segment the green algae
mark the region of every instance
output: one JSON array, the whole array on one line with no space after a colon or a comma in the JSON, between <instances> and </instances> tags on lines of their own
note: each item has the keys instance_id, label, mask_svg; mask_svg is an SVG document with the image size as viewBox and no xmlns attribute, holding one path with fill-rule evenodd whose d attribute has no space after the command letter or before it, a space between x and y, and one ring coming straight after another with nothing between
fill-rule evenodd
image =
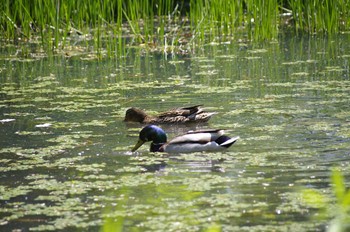
<instances>
[{"instance_id":1,"label":"green algae","mask_svg":"<svg viewBox=\"0 0 350 232\"><path fill-rule=\"evenodd\" d=\"M348 124L348 127L343 127L336 131L336 135L344 138L350 138L350 127ZM345 143L343 146L346 147Z\"/></svg>"},{"instance_id":2,"label":"green algae","mask_svg":"<svg viewBox=\"0 0 350 232\"><path fill-rule=\"evenodd\" d=\"M309 73L305 72L295 72L297 73L292 73L291 76L297 77L301 77L311 75Z\"/></svg>"},{"instance_id":3,"label":"green algae","mask_svg":"<svg viewBox=\"0 0 350 232\"><path fill-rule=\"evenodd\" d=\"M316 230L327 225L329 216L321 220L316 217L322 205L312 200L326 193L325 202L329 203L331 192L329 185L329 168L340 163L344 171L349 171L348 151L349 145L349 84L342 54L324 62L326 53L322 53L322 60L302 51L294 56L276 54L277 45L256 50L241 50L229 53L230 45L226 44L214 53L206 50L196 57L171 57L167 60L145 54L137 60L131 60L132 56L125 57L130 63L125 64L85 61L65 60L65 65L59 66L59 70L48 70L51 74L27 74L28 69L24 70L27 76L40 76L20 85L12 83L2 84L0 90L3 115L2 120L13 119L0 124L3 135L0 164L1 177L0 198L1 226L7 227L20 221L26 229L37 231L60 230L97 230L110 220L127 230L178 231L204 231L215 223L224 231L261 231ZM126 109L133 106L149 109L150 114L161 112L174 107L203 103L206 110L218 112L207 124L161 126L167 131L169 139L190 129L227 128L227 135L238 135L242 138L225 152L179 154L175 155L149 153L147 147L137 153L128 152L136 140L143 125L137 123L128 125L122 122ZM210 44L211 49L221 45Z\"/></svg>"},{"instance_id":4,"label":"green algae","mask_svg":"<svg viewBox=\"0 0 350 232\"><path fill-rule=\"evenodd\" d=\"M0 200L10 200L10 199L18 196L25 195L31 192L31 189L26 186L20 186L13 188L9 188L5 186L0 186Z\"/></svg>"},{"instance_id":5,"label":"green algae","mask_svg":"<svg viewBox=\"0 0 350 232\"><path fill-rule=\"evenodd\" d=\"M93 121L87 122L82 123L83 126L94 126L105 127L107 126L106 122L95 120L91 120Z\"/></svg>"}]
</instances>

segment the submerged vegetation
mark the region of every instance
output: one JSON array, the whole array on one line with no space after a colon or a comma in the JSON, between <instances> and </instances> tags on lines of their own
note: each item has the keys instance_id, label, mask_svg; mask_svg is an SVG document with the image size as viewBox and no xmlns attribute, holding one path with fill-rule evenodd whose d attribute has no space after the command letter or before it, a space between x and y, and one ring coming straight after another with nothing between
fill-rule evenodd
<instances>
[{"instance_id":1,"label":"submerged vegetation","mask_svg":"<svg viewBox=\"0 0 350 232\"><path fill-rule=\"evenodd\" d=\"M186 53L193 52L197 45L210 42L217 42L231 40L255 41L276 39L279 31L283 28L303 33L316 34L329 34L347 31L350 25L350 0L327 0L295 1L291 0L279 1L269 0L265 1L251 0L230 1L216 0L205 0L201 1L191 0L184 1L170 0L133 0L75 1L59 0L51 1L37 0L33 1L25 0L4 0L0 7L0 29L2 36L1 43L11 43L22 45L21 55L29 55L34 45L38 44L43 53L62 53L66 55L72 55L76 53L97 52L98 55L117 56L123 55L126 46L141 46L148 50L169 53ZM33 46L27 48L23 42L29 43Z\"/></svg>"}]
</instances>

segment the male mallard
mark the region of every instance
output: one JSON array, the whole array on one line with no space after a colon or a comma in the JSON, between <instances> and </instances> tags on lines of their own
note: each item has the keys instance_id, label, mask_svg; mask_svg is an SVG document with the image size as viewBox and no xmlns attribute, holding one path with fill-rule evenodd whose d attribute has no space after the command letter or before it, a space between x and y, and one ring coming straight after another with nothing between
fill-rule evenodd
<instances>
[{"instance_id":1,"label":"male mallard","mask_svg":"<svg viewBox=\"0 0 350 232\"><path fill-rule=\"evenodd\" d=\"M151 116L147 115L145 111L135 107L129 108L126 112L124 121L129 122L137 122L149 124L154 123L152 124L171 123L179 123L202 122L206 122L210 119L212 115L216 114L216 112L204 112L200 105L196 105L196 106L176 108L159 114L156 116Z\"/></svg>"},{"instance_id":2,"label":"male mallard","mask_svg":"<svg viewBox=\"0 0 350 232\"><path fill-rule=\"evenodd\" d=\"M181 153L190 152L213 151L221 151L227 149L239 139L239 136L231 138L227 136L223 135L224 131L219 129L213 130L207 130L191 131L183 135L176 137L167 143L167 137L164 131L160 127L153 125L148 125L141 130L139 135L139 139L137 143L131 151L135 151L142 145L147 141L151 141L150 151L153 152Z\"/></svg>"}]
</instances>

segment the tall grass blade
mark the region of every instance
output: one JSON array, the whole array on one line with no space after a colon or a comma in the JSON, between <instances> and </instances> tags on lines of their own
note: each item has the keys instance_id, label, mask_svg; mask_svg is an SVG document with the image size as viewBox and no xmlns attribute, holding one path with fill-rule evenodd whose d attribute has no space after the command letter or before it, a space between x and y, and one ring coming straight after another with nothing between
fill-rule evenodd
<instances>
[{"instance_id":1,"label":"tall grass blade","mask_svg":"<svg viewBox=\"0 0 350 232\"><path fill-rule=\"evenodd\" d=\"M109 56L123 53L125 42L154 47L156 51L175 52L174 48L179 46L179 40L188 37L187 50L195 51L194 48L206 43L245 38L248 34L248 40L272 40L276 38L283 27L281 17L281 8L289 11L292 15L290 24L297 33L320 34L326 34L330 35L349 30L350 24L350 0L316 0L302 1L288 0L284 1L268 0L204 0L200 1L196 0L181 1L171 0L106 0L102 1L34 0L4 0L0 6L0 30L2 37L16 41L30 41L40 36L41 46L48 52L52 51L59 52L69 47L69 43L76 44L77 40L72 36L71 31L78 31L85 35L80 37L79 41L83 40L87 48L93 43L94 50L102 52L106 48Z\"/></svg>"}]
</instances>

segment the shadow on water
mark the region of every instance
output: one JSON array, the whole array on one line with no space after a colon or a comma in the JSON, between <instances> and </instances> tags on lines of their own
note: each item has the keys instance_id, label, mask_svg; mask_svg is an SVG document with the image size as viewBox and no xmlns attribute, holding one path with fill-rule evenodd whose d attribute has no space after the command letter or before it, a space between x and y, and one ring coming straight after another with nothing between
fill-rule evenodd
<instances>
[{"instance_id":1,"label":"shadow on water","mask_svg":"<svg viewBox=\"0 0 350 232\"><path fill-rule=\"evenodd\" d=\"M56 57L34 60L1 59L0 100L0 194L0 230L42 230L87 231L119 229L141 231L198 231L217 226L223 231L243 231L247 230L280 231L292 230L311 231L324 230L332 215L317 219L318 209L310 207L302 201L302 189L315 189L331 196L329 181L331 167L338 166L345 173L349 173L350 118L349 95L350 88L349 69L349 35L343 35L327 39L298 37L282 35L277 43L245 44L226 43L206 45L194 55L166 57L160 54L143 53L136 48L130 48L133 55L121 60L86 60L81 57L70 58ZM207 124L179 125L162 125L170 139L192 129L225 128L228 135L238 135L242 138L226 152L170 155L149 153L147 144L135 153L130 152L138 137L142 124L125 124L123 120L126 109L132 106L143 108L154 114L174 107L203 104L208 111L218 112Z\"/></svg>"}]
</instances>

